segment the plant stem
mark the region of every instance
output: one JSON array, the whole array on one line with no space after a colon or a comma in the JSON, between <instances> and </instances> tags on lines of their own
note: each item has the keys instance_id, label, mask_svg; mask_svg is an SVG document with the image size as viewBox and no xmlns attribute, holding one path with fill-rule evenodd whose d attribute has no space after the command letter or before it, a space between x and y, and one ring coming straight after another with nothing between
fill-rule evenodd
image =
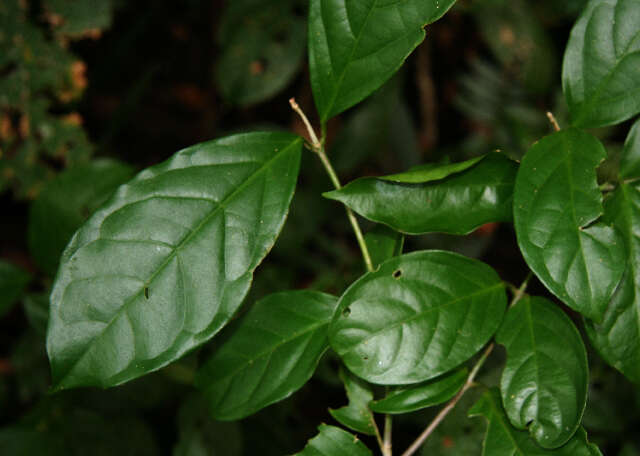
<instances>
[{"instance_id":1,"label":"plant stem","mask_svg":"<svg viewBox=\"0 0 640 456\"><path fill-rule=\"evenodd\" d=\"M468 390L475 385L474 380L480 369L484 364L494 347L496 345L492 342L485 350L480 358L473 367L463 387L436 416L422 433L401 456L411 456L421 447L424 442L434 431L437 427L457 404L466 392ZM525 279L517 290L515 290L514 295L509 305L509 308L516 304L524 295L529 282L532 276L531 270Z\"/></svg>"},{"instance_id":2,"label":"plant stem","mask_svg":"<svg viewBox=\"0 0 640 456\"><path fill-rule=\"evenodd\" d=\"M373 426L377 442L383 454L383 456L386 456L384 452L385 451L385 447L383 439L380 433L379 428L372 413L370 413L370 420Z\"/></svg>"},{"instance_id":3,"label":"plant stem","mask_svg":"<svg viewBox=\"0 0 640 456\"><path fill-rule=\"evenodd\" d=\"M339 178L325 152L324 146L325 136L325 128L323 124L322 129L322 139L319 140L307 117L297 103L293 97L289 101L292 108L299 116L302 120L308 132L311 142L311 150L318 155L330 179L337 191L342 188ZM372 272L374 269L370 254L361 229L353 211L345 205L348 218L352 227L363 256L367 271Z\"/></svg>"},{"instance_id":4,"label":"plant stem","mask_svg":"<svg viewBox=\"0 0 640 456\"><path fill-rule=\"evenodd\" d=\"M561 129L555 117L552 112L548 111L547 111L546 115L553 127L556 132L560 131Z\"/></svg>"},{"instance_id":5,"label":"plant stem","mask_svg":"<svg viewBox=\"0 0 640 456\"><path fill-rule=\"evenodd\" d=\"M392 419L391 415L387 414L385 416L384 439L382 450L383 456L392 456Z\"/></svg>"}]
</instances>

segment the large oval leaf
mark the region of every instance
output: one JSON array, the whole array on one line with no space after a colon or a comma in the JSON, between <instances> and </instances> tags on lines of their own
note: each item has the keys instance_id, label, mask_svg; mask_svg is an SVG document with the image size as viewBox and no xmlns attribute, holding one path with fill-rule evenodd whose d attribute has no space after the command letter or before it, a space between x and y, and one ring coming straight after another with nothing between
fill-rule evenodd
<instances>
[{"instance_id":1,"label":"large oval leaf","mask_svg":"<svg viewBox=\"0 0 640 456\"><path fill-rule=\"evenodd\" d=\"M197 145L181 151L168 161L145 170L124 186L78 230L64 253L51 296L51 309L47 343L55 389L84 385L114 386L160 368L211 338L230 319L248 291L254 270L272 246L285 220L296 183L301 151L301 139L285 133L248 133Z\"/></svg>"},{"instance_id":2,"label":"large oval leaf","mask_svg":"<svg viewBox=\"0 0 640 456\"><path fill-rule=\"evenodd\" d=\"M397 71L407 57L425 37L424 26L440 18L454 4L455 0L312 0L310 5L309 24L309 54L310 77L315 101L320 118L323 122L361 101L377 89Z\"/></svg>"},{"instance_id":3,"label":"large oval leaf","mask_svg":"<svg viewBox=\"0 0 640 456\"><path fill-rule=\"evenodd\" d=\"M614 224L622 233L625 239L629 257L623 278L607 308L602 323L586 322L587 333L593 345L607 362L619 370L633 382L640 383L640 223L640 187L636 184L621 183L618 189L605 204L605 222Z\"/></svg>"},{"instance_id":4,"label":"large oval leaf","mask_svg":"<svg viewBox=\"0 0 640 456\"><path fill-rule=\"evenodd\" d=\"M347 405L338 409L329 409L330 414L341 424L351 429L364 434L371 435L375 435L374 420L369 404L373 399L373 394L371 386L351 373L347 370L341 369L339 374L344 385L349 402Z\"/></svg>"},{"instance_id":5,"label":"large oval leaf","mask_svg":"<svg viewBox=\"0 0 640 456\"><path fill-rule=\"evenodd\" d=\"M303 450L293 456L372 456L371 451L353 435L337 427L322 424L318 428L319 434L308 442Z\"/></svg>"},{"instance_id":6,"label":"large oval leaf","mask_svg":"<svg viewBox=\"0 0 640 456\"><path fill-rule=\"evenodd\" d=\"M565 54L563 65L563 88L574 126L591 128L615 124L623 121L640 112L640 0L592 0L587 6L572 30Z\"/></svg>"},{"instance_id":7,"label":"large oval leaf","mask_svg":"<svg viewBox=\"0 0 640 456\"><path fill-rule=\"evenodd\" d=\"M452 372L433 380L418 384L404 387L398 387L389 392L386 397L371 403L371 410L379 413L398 414L408 413L441 404L451 399L461 390L465 383L468 375L468 370L464 368Z\"/></svg>"},{"instance_id":8,"label":"large oval leaf","mask_svg":"<svg viewBox=\"0 0 640 456\"><path fill-rule=\"evenodd\" d=\"M213 417L219 420L234 420L244 418L271 404L286 398L305 384L313 374L320 358L328 347L327 328L336 308L337 298L323 293L311 291L289 291L270 295L259 301L240 319L229 327L230 336L224 343L202 367L196 376L196 385L203 390Z\"/></svg>"},{"instance_id":9,"label":"large oval leaf","mask_svg":"<svg viewBox=\"0 0 640 456\"><path fill-rule=\"evenodd\" d=\"M359 214L373 221L385 224L396 230L409 234L421 234L431 232L440 232L452 234L467 234L487 222L508 221L512 220L512 197L517 165L502 154L495 153L487 156L478 163L474 158L467 167L457 167L446 165L441 168L420 169L381 178L360 178L348 184L341 189L325 193L325 197L342 202Z\"/></svg>"},{"instance_id":10,"label":"large oval leaf","mask_svg":"<svg viewBox=\"0 0 640 456\"><path fill-rule=\"evenodd\" d=\"M507 361L501 378L501 391L504 407L512 425L521 430L527 429L538 444L545 448L556 448L567 442L579 427L586 404L588 385L588 370L586 350L581 337L574 324L560 308L548 300L538 297L524 297L509 310L495 340L507 349Z\"/></svg>"},{"instance_id":11,"label":"large oval leaf","mask_svg":"<svg viewBox=\"0 0 640 456\"><path fill-rule=\"evenodd\" d=\"M544 449L540 447L530 438L528 433L524 431L519 431L512 427L509 422L500 402L500 395L496 388L484 393L480 400L469 410L469 416L484 416L488 422L487 430L483 446L482 456L603 456L597 446L588 442L585 430L581 427L564 446L556 449Z\"/></svg>"},{"instance_id":12,"label":"large oval leaf","mask_svg":"<svg viewBox=\"0 0 640 456\"><path fill-rule=\"evenodd\" d=\"M575 129L569 129L544 138L532 146L523 159L517 176L514 193L514 217L518 244L529 266L548 289L569 306L589 318L601 320L607 304L624 271L624 243L619 233L611 227L597 221L603 212L602 195L598 188L595 169L606 156L603 146L597 139L585 132Z\"/></svg>"},{"instance_id":13,"label":"large oval leaf","mask_svg":"<svg viewBox=\"0 0 640 456\"><path fill-rule=\"evenodd\" d=\"M352 372L370 382L380 384L403 384L416 383L435 377L452 369L472 356L490 339L501 323L506 305L504 286L493 269L483 263L453 253L441 251L422 251L395 257L381 264L378 270L366 274L353 284L341 298L329 331L331 345Z\"/></svg>"},{"instance_id":14,"label":"large oval leaf","mask_svg":"<svg viewBox=\"0 0 640 456\"><path fill-rule=\"evenodd\" d=\"M640 118L632 126L625 142L620 163L620 173L621 177L628 179L640 177Z\"/></svg>"}]
</instances>

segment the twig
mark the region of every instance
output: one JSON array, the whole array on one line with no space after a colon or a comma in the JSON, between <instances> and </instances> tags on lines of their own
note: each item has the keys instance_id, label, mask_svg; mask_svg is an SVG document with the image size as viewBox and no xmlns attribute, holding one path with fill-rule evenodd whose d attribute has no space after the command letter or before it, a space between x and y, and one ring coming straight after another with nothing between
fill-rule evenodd
<instances>
[{"instance_id":1,"label":"twig","mask_svg":"<svg viewBox=\"0 0 640 456\"><path fill-rule=\"evenodd\" d=\"M553 127L556 132L560 131L561 129L555 117L552 112L548 111L547 111L546 115Z\"/></svg>"},{"instance_id":2,"label":"twig","mask_svg":"<svg viewBox=\"0 0 640 456\"><path fill-rule=\"evenodd\" d=\"M392 456L392 418L390 414L385 414L384 440L382 450L383 456Z\"/></svg>"}]
</instances>

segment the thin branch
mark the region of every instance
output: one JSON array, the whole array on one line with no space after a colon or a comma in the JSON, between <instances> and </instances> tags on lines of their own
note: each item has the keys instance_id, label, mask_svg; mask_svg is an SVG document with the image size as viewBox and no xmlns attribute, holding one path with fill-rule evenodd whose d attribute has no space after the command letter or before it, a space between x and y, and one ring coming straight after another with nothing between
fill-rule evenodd
<instances>
[{"instance_id":1,"label":"thin branch","mask_svg":"<svg viewBox=\"0 0 640 456\"><path fill-rule=\"evenodd\" d=\"M561 129L555 117L552 112L548 111L547 111L546 115L553 127L556 132L560 131Z\"/></svg>"},{"instance_id":2,"label":"thin branch","mask_svg":"<svg viewBox=\"0 0 640 456\"><path fill-rule=\"evenodd\" d=\"M370 420L374 429L375 436L379 446L384 456L385 446L379 428L372 413L369 414Z\"/></svg>"},{"instance_id":3,"label":"thin branch","mask_svg":"<svg viewBox=\"0 0 640 456\"><path fill-rule=\"evenodd\" d=\"M392 418L390 414L385 414L384 441L382 449L383 456L392 456Z\"/></svg>"}]
</instances>

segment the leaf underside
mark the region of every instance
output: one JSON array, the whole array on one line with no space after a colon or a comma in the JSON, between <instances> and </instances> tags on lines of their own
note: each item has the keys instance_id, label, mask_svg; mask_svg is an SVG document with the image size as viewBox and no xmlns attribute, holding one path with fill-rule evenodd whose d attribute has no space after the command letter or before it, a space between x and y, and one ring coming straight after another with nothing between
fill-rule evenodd
<instances>
[{"instance_id":1,"label":"leaf underside","mask_svg":"<svg viewBox=\"0 0 640 456\"><path fill-rule=\"evenodd\" d=\"M285 220L296 183L301 151L301 139L290 134L265 132L236 135L184 149L165 162L143 171L125 185L79 229L64 252L52 293L47 345L55 389L94 385L105 387L119 384L163 367L209 339L225 325L241 303L249 288L254 270L272 246Z\"/></svg>"},{"instance_id":2,"label":"leaf underside","mask_svg":"<svg viewBox=\"0 0 640 456\"><path fill-rule=\"evenodd\" d=\"M371 451L353 435L337 427L322 424L318 428L319 434L310 440L302 451L293 456L372 456Z\"/></svg>"},{"instance_id":3,"label":"leaf underside","mask_svg":"<svg viewBox=\"0 0 640 456\"><path fill-rule=\"evenodd\" d=\"M340 369L340 377L345 387L346 393L349 400L349 404L338 409L329 409L330 413L336 421L349 428L358 432L369 435L375 435L374 420L373 415L369 407L369 403L373 400L373 393L370 386L365 382L346 370Z\"/></svg>"}]
</instances>

